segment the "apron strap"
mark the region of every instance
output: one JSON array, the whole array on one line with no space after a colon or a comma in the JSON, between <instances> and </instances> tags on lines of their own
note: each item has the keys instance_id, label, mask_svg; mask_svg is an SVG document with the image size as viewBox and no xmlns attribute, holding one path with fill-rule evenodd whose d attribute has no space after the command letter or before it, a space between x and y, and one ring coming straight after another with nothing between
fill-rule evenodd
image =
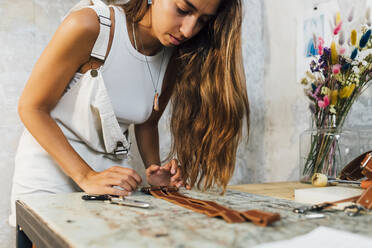
<instances>
[{"instance_id":1,"label":"apron strap","mask_svg":"<svg viewBox=\"0 0 372 248\"><path fill-rule=\"evenodd\" d=\"M94 5L93 6L89 6L89 8L94 9L97 14L100 24L100 29L98 37L95 43L91 53L91 56L99 59L104 61L105 60L108 47L109 43L110 33L111 24L110 13L109 7L104 3L100 0L92 0L92 1Z\"/></svg>"}]
</instances>

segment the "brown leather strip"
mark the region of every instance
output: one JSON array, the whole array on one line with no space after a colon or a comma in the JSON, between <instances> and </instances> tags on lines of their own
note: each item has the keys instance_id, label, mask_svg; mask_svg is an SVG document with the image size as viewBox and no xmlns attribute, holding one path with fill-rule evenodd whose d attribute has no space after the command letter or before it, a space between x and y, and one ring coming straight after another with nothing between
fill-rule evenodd
<instances>
[{"instance_id":1,"label":"brown leather strip","mask_svg":"<svg viewBox=\"0 0 372 248\"><path fill-rule=\"evenodd\" d=\"M358 180L364 177L363 173L362 175L362 170L361 166L362 162L366 160L366 155L370 153L372 151L368 151L359 156L353 160L347 165L344 168L341 172L340 179L347 180Z\"/></svg>"},{"instance_id":2,"label":"brown leather strip","mask_svg":"<svg viewBox=\"0 0 372 248\"><path fill-rule=\"evenodd\" d=\"M366 177L369 179L372 179L372 161L372 155L370 155L366 156L365 160L369 159L367 163L367 160L364 168L361 173ZM362 164L363 166L363 161ZM370 158L369 156L371 156Z\"/></svg>"},{"instance_id":3,"label":"brown leather strip","mask_svg":"<svg viewBox=\"0 0 372 248\"><path fill-rule=\"evenodd\" d=\"M212 217L220 217L224 219L227 223L240 223L245 222L247 221L243 218L242 217L239 212L231 210L232 211L223 211L219 212L214 216L209 216Z\"/></svg>"},{"instance_id":4,"label":"brown leather strip","mask_svg":"<svg viewBox=\"0 0 372 248\"><path fill-rule=\"evenodd\" d=\"M322 209L327 209L331 207L335 206L340 203L349 202L355 202L359 199L361 195L357 195L359 196L349 197L351 198L342 199L337 201L331 202L324 202L320 204L316 204L319 205L321 205L325 207ZM327 206L324 206L325 205Z\"/></svg>"},{"instance_id":5,"label":"brown leather strip","mask_svg":"<svg viewBox=\"0 0 372 248\"><path fill-rule=\"evenodd\" d=\"M177 196L177 197L186 198L192 203L197 204L203 204L205 207L210 208L216 211L216 212L217 213L208 215L208 216L213 217L219 217L223 218L226 222L231 223L239 223L247 221L241 216L240 212L234 210L229 208L227 208L212 201L206 201L188 197L181 194L177 192L170 192L172 193L168 193L168 195Z\"/></svg>"},{"instance_id":6,"label":"brown leather strip","mask_svg":"<svg viewBox=\"0 0 372 248\"><path fill-rule=\"evenodd\" d=\"M190 202L198 204L203 204L203 205L211 207L213 209L221 211L229 211L232 209L227 208L212 201L201 200L193 198L188 197L179 193L180 192L171 192L167 194L169 195L176 196L181 198L185 198L189 200Z\"/></svg>"},{"instance_id":7,"label":"brown leather strip","mask_svg":"<svg viewBox=\"0 0 372 248\"><path fill-rule=\"evenodd\" d=\"M276 213L270 213L259 210L247 210L249 211L241 212L241 213L244 217L252 222L257 225L263 226L267 226L272 223L276 221L280 220L280 215Z\"/></svg>"},{"instance_id":8,"label":"brown leather strip","mask_svg":"<svg viewBox=\"0 0 372 248\"><path fill-rule=\"evenodd\" d=\"M174 196L173 197L173 192L169 193L165 199L166 200L187 208L197 212L205 214L210 217L216 217L220 216L220 210L212 207L205 203L206 202L198 201L193 201L194 199L186 197ZM183 204L186 200L187 204Z\"/></svg>"},{"instance_id":9,"label":"brown leather strip","mask_svg":"<svg viewBox=\"0 0 372 248\"><path fill-rule=\"evenodd\" d=\"M372 209L372 185L367 188L356 202L358 204L359 204L368 209Z\"/></svg>"},{"instance_id":10,"label":"brown leather strip","mask_svg":"<svg viewBox=\"0 0 372 248\"><path fill-rule=\"evenodd\" d=\"M156 197L165 200L192 210L194 211L208 215L214 215L218 212L215 210L206 208L205 206L201 205L197 205L190 203L187 199L179 198L172 197L162 191L151 191L151 194Z\"/></svg>"},{"instance_id":11,"label":"brown leather strip","mask_svg":"<svg viewBox=\"0 0 372 248\"><path fill-rule=\"evenodd\" d=\"M211 201L205 201L188 197L176 192L170 192L166 198L171 200L177 204L177 200L187 199L189 204L187 206L180 204L179 205L183 206L197 212L205 214L210 217L219 217L225 220L226 222L231 223L238 223L245 222L245 219L241 217L239 213L238 212L231 209L226 208L218 204Z\"/></svg>"},{"instance_id":12,"label":"brown leather strip","mask_svg":"<svg viewBox=\"0 0 372 248\"><path fill-rule=\"evenodd\" d=\"M226 222L231 223L238 223L245 222L245 219L241 216L239 212L232 209L227 208L212 201L205 201L188 197L181 194L177 192L170 192L172 193L168 193L168 198L171 197L184 198L188 199L188 200L191 206L192 203L194 207L196 205L201 205L205 207L206 209L210 209L213 211L208 211L208 216L211 217L219 217L223 218Z\"/></svg>"},{"instance_id":13,"label":"brown leather strip","mask_svg":"<svg viewBox=\"0 0 372 248\"><path fill-rule=\"evenodd\" d=\"M368 179L372 179L372 151L368 151L359 156L350 162L341 172L340 179L353 180L358 180L366 176ZM369 186L363 193L361 196L355 197L352 200L348 199L344 199L340 201L333 203L335 204L343 202L352 201L363 206L368 209L372 209L372 186Z\"/></svg>"},{"instance_id":14,"label":"brown leather strip","mask_svg":"<svg viewBox=\"0 0 372 248\"><path fill-rule=\"evenodd\" d=\"M149 191L153 196L173 203L183 207L187 208L196 212L204 214L210 217L219 217L223 219L229 223L239 223L247 221L252 221L252 223L263 226L266 226L280 219L279 214L268 213L258 210L252 210L244 212L240 212L229 208L227 208L212 201L206 201L198 199L188 197L179 193L175 191L167 192L167 188L155 188L154 190L150 189ZM147 188L142 191L146 192Z\"/></svg>"},{"instance_id":15,"label":"brown leather strip","mask_svg":"<svg viewBox=\"0 0 372 248\"><path fill-rule=\"evenodd\" d=\"M155 191L160 190L166 192L177 192L178 190L178 188L177 187L163 186L152 186L150 187L143 187L141 188L141 192L143 192L143 193L151 195L151 192L149 191Z\"/></svg>"},{"instance_id":16,"label":"brown leather strip","mask_svg":"<svg viewBox=\"0 0 372 248\"><path fill-rule=\"evenodd\" d=\"M335 204L347 202L356 202L359 198L361 195L357 195L359 196L356 196L340 200L332 202L330 203Z\"/></svg>"},{"instance_id":17,"label":"brown leather strip","mask_svg":"<svg viewBox=\"0 0 372 248\"><path fill-rule=\"evenodd\" d=\"M252 221L254 223L259 225L266 226L271 223L280 219L280 215L275 213L270 213L258 210L251 210L243 212L236 211L225 207L214 202L210 201L204 201L196 199L190 198L193 201L204 202L216 209L220 210L221 211L225 211L230 214L237 215L239 215L243 217L248 221ZM176 192L172 192L172 195L177 194L182 196L180 193ZM237 220L240 219L235 217ZM186 197L188 196L184 196L182 197ZM244 220L241 221L244 222Z\"/></svg>"}]
</instances>

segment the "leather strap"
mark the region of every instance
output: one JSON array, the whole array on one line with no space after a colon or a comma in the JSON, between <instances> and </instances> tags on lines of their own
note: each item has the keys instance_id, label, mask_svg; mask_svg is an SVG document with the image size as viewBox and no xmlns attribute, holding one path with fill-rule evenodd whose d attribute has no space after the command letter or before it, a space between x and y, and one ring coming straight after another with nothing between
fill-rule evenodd
<instances>
[{"instance_id":1,"label":"leather strap","mask_svg":"<svg viewBox=\"0 0 372 248\"><path fill-rule=\"evenodd\" d=\"M368 153L365 157L361 163L361 168L363 168L361 173L366 177L369 179L372 179L372 153Z\"/></svg>"},{"instance_id":2,"label":"leather strap","mask_svg":"<svg viewBox=\"0 0 372 248\"><path fill-rule=\"evenodd\" d=\"M362 154L353 160L347 165L344 168L341 172L340 178L344 180L358 180L366 176L370 181L372 178L372 151L369 151ZM362 195L346 199L341 200L336 202L331 202L332 206L336 205L337 203L346 202L350 201L360 205L367 209L372 209L372 185L370 185L363 193Z\"/></svg>"},{"instance_id":3,"label":"leather strap","mask_svg":"<svg viewBox=\"0 0 372 248\"><path fill-rule=\"evenodd\" d=\"M183 207L187 208L196 212L204 214L210 217L216 217L224 219L227 223L240 223L250 221L256 225L265 226L269 225L276 221L280 220L280 215L276 213L270 213L259 210L250 210L242 212L231 209L218 204L212 201L207 201L188 197L184 195L179 193L177 188L171 187L146 187L142 188L142 192L153 195L154 197L162 199Z\"/></svg>"},{"instance_id":4,"label":"leather strap","mask_svg":"<svg viewBox=\"0 0 372 248\"><path fill-rule=\"evenodd\" d=\"M367 209L372 209L372 185L366 189L356 202L356 203L361 205Z\"/></svg>"},{"instance_id":5,"label":"leather strap","mask_svg":"<svg viewBox=\"0 0 372 248\"><path fill-rule=\"evenodd\" d=\"M364 177L364 176L370 179L372 179L372 151L368 151L359 156L353 160L347 165L344 168L341 172L340 179L347 180L358 180Z\"/></svg>"},{"instance_id":6,"label":"leather strap","mask_svg":"<svg viewBox=\"0 0 372 248\"><path fill-rule=\"evenodd\" d=\"M354 202L354 203L362 196L360 195L352 197L349 198L343 199L337 201L331 202L326 202L319 204L316 205L322 206L322 209L325 209L335 206L340 203L349 202Z\"/></svg>"}]
</instances>

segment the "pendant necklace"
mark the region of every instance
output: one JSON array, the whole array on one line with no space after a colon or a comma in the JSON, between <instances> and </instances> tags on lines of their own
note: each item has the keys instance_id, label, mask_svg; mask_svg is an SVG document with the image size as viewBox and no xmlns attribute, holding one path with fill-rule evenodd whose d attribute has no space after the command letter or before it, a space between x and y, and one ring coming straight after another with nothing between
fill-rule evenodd
<instances>
[{"instance_id":1,"label":"pendant necklace","mask_svg":"<svg viewBox=\"0 0 372 248\"><path fill-rule=\"evenodd\" d=\"M160 76L164 58L164 46L163 49L163 53L161 62L157 79L156 86L154 80L146 55L144 55L147 66L150 76L151 80L154 90L154 95L153 108L155 111L159 111L159 94L157 90ZM135 47L138 52L138 50L136 40L135 31L134 27L135 29L134 23L132 23L132 30ZM139 37L140 42L142 47L143 52L144 50L144 48L143 43L141 37Z\"/></svg>"}]
</instances>

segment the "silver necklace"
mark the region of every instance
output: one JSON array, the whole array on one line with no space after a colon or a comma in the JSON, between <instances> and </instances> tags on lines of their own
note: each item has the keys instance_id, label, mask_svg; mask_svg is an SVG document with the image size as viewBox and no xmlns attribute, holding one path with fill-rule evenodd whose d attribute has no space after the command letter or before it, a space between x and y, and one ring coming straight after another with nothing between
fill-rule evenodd
<instances>
[{"instance_id":1,"label":"silver necklace","mask_svg":"<svg viewBox=\"0 0 372 248\"><path fill-rule=\"evenodd\" d=\"M151 80L154 90L154 95L153 108L155 111L159 111L159 100L158 102L159 95L157 90L162 67L164 58L164 48L163 46L163 51L162 58L161 62L157 79L156 86L154 80L146 55L144 55L147 66L150 76ZM138 52L138 50L136 40L134 25L134 21L132 24L132 30L135 47ZM143 43L141 37L139 37L140 42L142 47L143 52L144 50L144 48Z\"/></svg>"}]
</instances>

